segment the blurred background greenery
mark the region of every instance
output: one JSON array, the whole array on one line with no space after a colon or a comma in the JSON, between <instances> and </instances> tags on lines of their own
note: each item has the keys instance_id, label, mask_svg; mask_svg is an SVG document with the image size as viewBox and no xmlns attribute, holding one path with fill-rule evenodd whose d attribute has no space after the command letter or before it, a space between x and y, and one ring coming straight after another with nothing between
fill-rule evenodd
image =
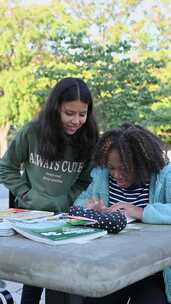
<instances>
[{"instance_id":1,"label":"blurred background greenery","mask_svg":"<svg viewBox=\"0 0 171 304\"><path fill-rule=\"evenodd\" d=\"M5 142L10 129L13 133L35 115L44 103L51 87L59 80L67 76L75 76L83 78L88 84L93 94L97 119L101 131L117 126L120 122L127 121L139 122L164 138L167 143L171 142L171 0L152 1L136 0L79 0L31 1L15 1L0 0L0 126L0 155L2 155L5 148Z\"/></svg>"}]
</instances>

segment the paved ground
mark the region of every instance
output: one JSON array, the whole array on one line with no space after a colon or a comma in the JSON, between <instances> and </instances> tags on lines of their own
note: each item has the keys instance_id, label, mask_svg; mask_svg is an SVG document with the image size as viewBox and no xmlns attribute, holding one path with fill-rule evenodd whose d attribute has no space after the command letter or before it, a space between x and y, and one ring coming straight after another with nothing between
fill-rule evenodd
<instances>
[{"instance_id":1,"label":"paved ground","mask_svg":"<svg viewBox=\"0 0 171 304\"><path fill-rule=\"evenodd\" d=\"M22 284L8 281L5 281L6 285L6 289L11 293L15 302L15 304L20 304L21 293L22 289ZM8 190L0 184L0 210L8 208ZM42 299L40 303L43 304L45 303L44 294L42 295Z\"/></svg>"}]
</instances>

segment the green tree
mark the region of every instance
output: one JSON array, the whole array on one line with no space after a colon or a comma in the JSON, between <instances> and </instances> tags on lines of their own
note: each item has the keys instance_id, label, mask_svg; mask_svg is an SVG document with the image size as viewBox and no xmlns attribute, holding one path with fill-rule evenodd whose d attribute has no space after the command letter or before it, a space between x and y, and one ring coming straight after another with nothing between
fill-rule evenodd
<instances>
[{"instance_id":1,"label":"green tree","mask_svg":"<svg viewBox=\"0 0 171 304\"><path fill-rule=\"evenodd\" d=\"M170 2L166 0L161 2L160 6L155 5L147 10L142 7L143 0L124 0L120 1L112 0L103 1L83 0L79 1L57 0L45 5L23 5L18 1L8 1L0 0L0 30L1 34L0 55L0 132L9 128L11 124L19 128L38 112L44 102L49 90L55 82L66 76L74 76L82 77L89 85L93 92L99 124L102 130L116 126L123 120L129 120L141 122L169 140L169 135L171 131L170 114L171 110L170 95L171 85L170 70L171 66L170 53L170 44L171 37L169 33L170 21L169 14ZM134 17L141 11L138 18Z\"/></svg>"}]
</instances>

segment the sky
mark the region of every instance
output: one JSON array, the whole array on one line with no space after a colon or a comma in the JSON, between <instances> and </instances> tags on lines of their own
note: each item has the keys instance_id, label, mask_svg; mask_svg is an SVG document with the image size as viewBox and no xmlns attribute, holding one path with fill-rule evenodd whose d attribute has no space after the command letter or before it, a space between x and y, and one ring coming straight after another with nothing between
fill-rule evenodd
<instances>
[{"instance_id":1,"label":"sky","mask_svg":"<svg viewBox=\"0 0 171 304\"><path fill-rule=\"evenodd\" d=\"M144 8L146 9L151 7L152 5L157 4L155 5L160 5L160 2L162 1L158 0L142 0L141 8L143 9ZM22 0L20 1L24 4L39 4L39 3L41 4L50 2L50 0ZM105 2L108 0L104 0Z\"/></svg>"},{"instance_id":2,"label":"sky","mask_svg":"<svg viewBox=\"0 0 171 304\"><path fill-rule=\"evenodd\" d=\"M161 2L163 1L160 0L141 0L140 6L139 4L138 6L135 13L136 14L136 18L139 16L141 16L144 10L152 9L150 8L154 5L156 5L160 7L162 6ZM23 3L23 5L36 4L46 4L51 2L51 0L21 0L21 3ZM106 0L96 0L98 4L98 1L102 2L100 3L107 2L107 0ZM78 1L80 0L76 0ZM138 13L138 16L137 15Z\"/></svg>"},{"instance_id":3,"label":"sky","mask_svg":"<svg viewBox=\"0 0 171 304\"><path fill-rule=\"evenodd\" d=\"M31 4L45 4L51 1L49 0L21 0L21 3L26 4L24 5Z\"/></svg>"}]
</instances>

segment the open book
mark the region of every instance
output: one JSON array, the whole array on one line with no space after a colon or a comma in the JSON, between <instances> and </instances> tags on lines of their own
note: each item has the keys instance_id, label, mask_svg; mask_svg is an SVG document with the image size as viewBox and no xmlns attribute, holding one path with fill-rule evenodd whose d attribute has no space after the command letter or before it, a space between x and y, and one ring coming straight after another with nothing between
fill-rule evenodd
<instances>
[{"instance_id":1,"label":"open book","mask_svg":"<svg viewBox=\"0 0 171 304\"><path fill-rule=\"evenodd\" d=\"M47 218L28 221L26 220L22 221L18 220L10 219L9 220L13 229L20 234L29 239L51 245L65 244L70 243L82 243L86 241L101 237L107 234L107 231L95 228L90 227L86 226L93 223L91 219L84 218L73 216L66 216L68 215L60 217L56 216L52 216Z\"/></svg>"}]
</instances>

